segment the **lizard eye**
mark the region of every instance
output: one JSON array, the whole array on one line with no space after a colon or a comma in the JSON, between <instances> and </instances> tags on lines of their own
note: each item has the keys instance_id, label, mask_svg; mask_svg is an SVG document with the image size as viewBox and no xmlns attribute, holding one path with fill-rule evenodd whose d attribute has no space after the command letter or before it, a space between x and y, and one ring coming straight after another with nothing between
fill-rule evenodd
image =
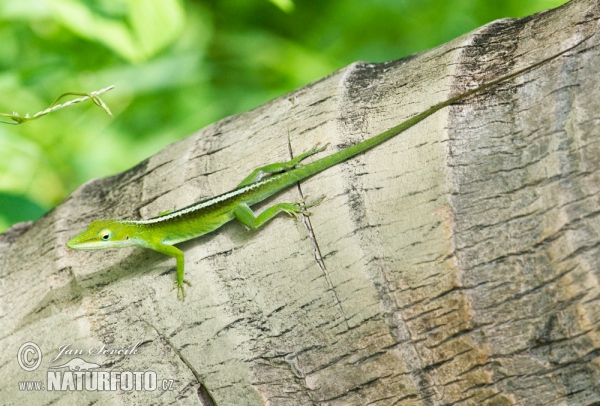
<instances>
[{"instance_id":1,"label":"lizard eye","mask_svg":"<svg viewBox=\"0 0 600 406\"><path fill-rule=\"evenodd\" d=\"M110 240L111 234L110 230L104 230L100 232L101 238L104 241Z\"/></svg>"}]
</instances>

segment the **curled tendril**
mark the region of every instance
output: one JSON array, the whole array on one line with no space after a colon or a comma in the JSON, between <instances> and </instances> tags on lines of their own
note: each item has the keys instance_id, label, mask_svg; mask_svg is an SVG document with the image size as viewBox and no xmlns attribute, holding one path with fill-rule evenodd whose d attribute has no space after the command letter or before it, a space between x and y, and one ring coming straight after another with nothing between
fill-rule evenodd
<instances>
[{"instance_id":1,"label":"curled tendril","mask_svg":"<svg viewBox=\"0 0 600 406\"><path fill-rule=\"evenodd\" d=\"M114 88L111 84L109 87L89 93L75 92L67 92L62 94L46 109L30 116L28 114L23 117L18 114L19 113L13 112L12 114L0 113L0 117L6 117L13 121L8 121L0 120L0 123L15 125L28 121L34 120L52 112L86 100L91 99L93 103L100 107L108 114L112 116L111 112L107 105L102 101L99 95L104 93ZM61 104L57 103L66 96L82 96L80 97Z\"/></svg>"}]
</instances>

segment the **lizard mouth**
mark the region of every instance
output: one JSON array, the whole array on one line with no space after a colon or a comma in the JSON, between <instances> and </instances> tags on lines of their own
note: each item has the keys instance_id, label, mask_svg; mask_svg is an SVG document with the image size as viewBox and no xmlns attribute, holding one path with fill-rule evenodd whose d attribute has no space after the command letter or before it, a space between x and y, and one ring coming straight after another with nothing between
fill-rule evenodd
<instances>
[{"instance_id":1,"label":"lizard mouth","mask_svg":"<svg viewBox=\"0 0 600 406\"><path fill-rule=\"evenodd\" d=\"M90 241L80 241L76 238L74 238L67 243L67 246L72 249L81 250L96 250L100 249L107 248L108 245L106 243L102 243Z\"/></svg>"}]
</instances>

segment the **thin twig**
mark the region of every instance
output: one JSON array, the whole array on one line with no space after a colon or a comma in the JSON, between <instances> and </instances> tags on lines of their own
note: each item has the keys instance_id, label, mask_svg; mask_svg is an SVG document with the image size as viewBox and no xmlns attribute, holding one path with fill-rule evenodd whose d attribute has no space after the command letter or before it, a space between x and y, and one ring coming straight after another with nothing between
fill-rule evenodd
<instances>
[{"instance_id":1,"label":"thin twig","mask_svg":"<svg viewBox=\"0 0 600 406\"><path fill-rule=\"evenodd\" d=\"M108 107L98 96L114 88L114 85L109 86L109 87L89 93L75 92L67 92L62 94L52 103L50 107L31 116L27 114L22 118L18 113L14 112L12 114L0 113L0 117L6 117L14 121L4 121L0 120L0 123L15 125L28 121L34 120L52 112L86 100L90 99L97 105L106 111L106 113L112 116L110 109ZM78 98L71 100L61 104L57 104L59 100L66 96L83 96Z\"/></svg>"}]
</instances>

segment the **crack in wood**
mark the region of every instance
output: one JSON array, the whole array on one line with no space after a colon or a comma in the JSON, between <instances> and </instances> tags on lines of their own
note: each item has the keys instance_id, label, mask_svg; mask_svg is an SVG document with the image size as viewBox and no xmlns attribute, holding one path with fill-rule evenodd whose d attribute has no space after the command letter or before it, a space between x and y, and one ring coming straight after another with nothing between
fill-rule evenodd
<instances>
[{"instance_id":1,"label":"crack in wood","mask_svg":"<svg viewBox=\"0 0 600 406\"><path fill-rule=\"evenodd\" d=\"M350 329L350 326L348 318L342 306L329 274L325 265L323 257L318 243L309 216L302 214L302 221L307 231L309 240L310 240L313 248L313 256L315 261L325 278L328 288L331 292L335 303L343 317L347 328ZM297 183L297 191L302 202L305 198L300 183ZM288 135L287 143L290 159L294 158L293 152L291 146L289 134Z\"/></svg>"},{"instance_id":2,"label":"crack in wood","mask_svg":"<svg viewBox=\"0 0 600 406\"><path fill-rule=\"evenodd\" d=\"M173 344L167 337L163 334L151 323L146 320L141 320L154 330L160 338L162 338L167 345L176 353L179 358L189 369L192 373L196 379L198 383L198 388L196 392L199 402L201 406L217 406L217 405L210 393L204 384L197 370L193 366Z\"/></svg>"}]
</instances>

